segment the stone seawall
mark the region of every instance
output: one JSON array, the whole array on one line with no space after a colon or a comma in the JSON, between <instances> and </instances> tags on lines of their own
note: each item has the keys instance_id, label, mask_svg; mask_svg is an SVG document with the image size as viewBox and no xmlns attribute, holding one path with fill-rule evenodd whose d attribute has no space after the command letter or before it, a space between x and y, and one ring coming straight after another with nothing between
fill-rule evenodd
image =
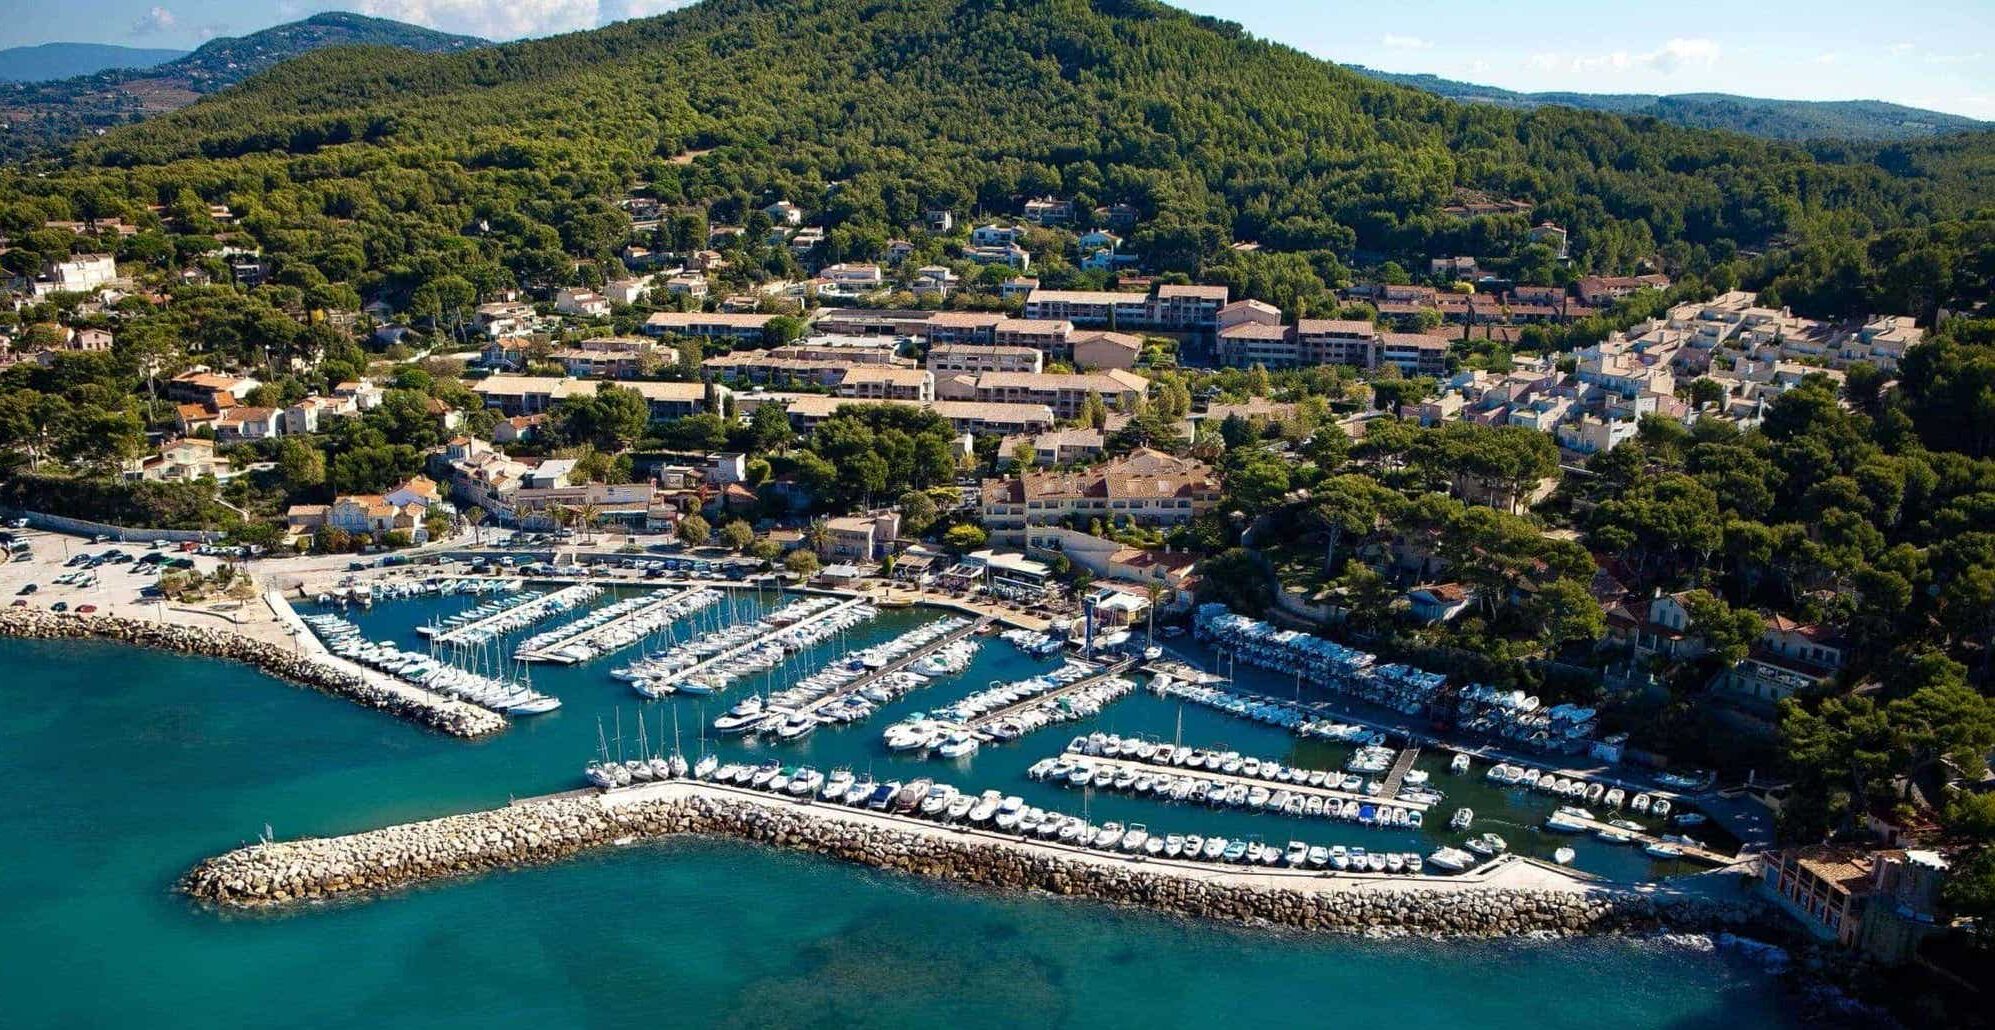
<instances>
[{"instance_id":1,"label":"stone seawall","mask_svg":"<svg viewBox=\"0 0 1995 1030\"><path fill-rule=\"evenodd\" d=\"M223 907L249 909L399 889L434 880L549 862L589 848L629 839L685 834L721 835L944 880L1136 905L1183 916L1334 932L1479 937L1701 931L1741 927L1756 915L1744 905L1608 888L1531 889L1410 880L1335 881L1310 877L1291 889L1244 882L1249 876L1090 860L995 839L924 827L871 824L780 801L700 792L611 804L596 795L571 795L345 836L249 846L202 862L183 877L179 889L201 901Z\"/></svg>"},{"instance_id":2,"label":"stone seawall","mask_svg":"<svg viewBox=\"0 0 1995 1030\"><path fill-rule=\"evenodd\" d=\"M34 639L96 639L245 663L269 674L462 738L477 738L504 730L507 721L499 714L445 697L392 691L351 672L277 646L222 629L184 626L96 614L60 614L38 609L0 609L0 636Z\"/></svg>"}]
</instances>

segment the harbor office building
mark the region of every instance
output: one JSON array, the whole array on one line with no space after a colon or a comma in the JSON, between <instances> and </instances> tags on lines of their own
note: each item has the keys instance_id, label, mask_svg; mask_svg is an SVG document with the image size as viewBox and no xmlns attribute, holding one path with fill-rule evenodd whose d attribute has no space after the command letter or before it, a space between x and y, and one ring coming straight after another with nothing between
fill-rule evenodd
<instances>
[{"instance_id":1,"label":"harbor office building","mask_svg":"<svg viewBox=\"0 0 1995 1030\"><path fill-rule=\"evenodd\" d=\"M1920 943L1943 925L1937 917L1940 890L1950 865L1937 851L1906 849L1869 851L1850 847L1821 845L1768 853L1762 866L1761 889L1811 933L1888 965L1902 964L1913 959Z\"/></svg>"}]
</instances>

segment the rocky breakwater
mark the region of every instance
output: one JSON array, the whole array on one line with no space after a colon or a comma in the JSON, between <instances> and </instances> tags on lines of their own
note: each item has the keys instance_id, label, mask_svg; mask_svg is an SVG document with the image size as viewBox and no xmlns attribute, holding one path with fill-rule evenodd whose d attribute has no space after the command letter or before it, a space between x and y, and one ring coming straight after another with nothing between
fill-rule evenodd
<instances>
[{"instance_id":1,"label":"rocky breakwater","mask_svg":"<svg viewBox=\"0 0 1995 1030\"><path fill-rule=\"evenodd\" d=\"M388 713L461 738L477 738L504 730L507 722L499 714L456 700L410 688L398 691L316 658L222 629L178 625L97 614L80 615L25 608L0 609L0 636L34 639L97 639L245 663L275 676Z\"/></svg>"},{"instance_id":2,"label":"rocky breakwater","mask_svg":"<svg viewBox=\"0 0 1995 1030\"><path fill-rule=\"evenodd\" d=\"M1348 933L1477 937L1704 931L1745 926L1757 913L1743 905L1595 887L1566 890L1502 888L1416 880L1364 881L1311 878L1294 887L1270 887L1251 874L1107 861L986 836L840 815L840 811L694 786L673 785L634 799L607 800L599 795L571 795L341 837L254 845L204 861L182 878L181 890L204 902L230 908L253 908L407 887L421 882L552 861L587 848L630 839L678 834L724 835L938 879L1135 905L1190 917Z\"/></svg>"}]
</instances>

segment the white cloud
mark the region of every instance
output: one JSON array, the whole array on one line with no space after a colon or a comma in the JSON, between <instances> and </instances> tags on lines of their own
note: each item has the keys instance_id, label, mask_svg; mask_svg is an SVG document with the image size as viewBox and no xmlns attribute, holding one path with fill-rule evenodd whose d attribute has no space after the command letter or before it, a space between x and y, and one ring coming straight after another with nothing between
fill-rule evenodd
<instances>
[{"instance_id":1,"label":"white cloud","mask_svg":"<svg viewBox=\"0 0 1995 1030\"><path fill-rule=\"evenodd\" d=\"M170 10L162 6L153 6L133 25L131 32L135 35L148 35L169 31L175 26L176 18Z\"/></svg>"},{"instance_id":2,"label":"white cloud","mask_svg":"<svg viewBox=\"0 0 1995 1030\"><path fill-rule=\"evenodd\" d=\"M1655 50L1642 53L1619 51L1595 55L1568 56L1556 53L1538 53L1528 58L1527 65L1535 71L1566 71L1577 74L1595 75L1608 73L1651 72L1670 74L1685 67L1712 67L1719 61L1722 51L1719 43L1705 38L1671 38Z\"/></svg>"},{"instance_id":3,"label":"white cloud","mask_svg":"<svg viewBox=\"0 0 1995 1030\"><path fill-rule=\"evenodd\" d=\"M1948 65L1953 64L1978 63L1984 61L1985 55L1980 52L1960 54L1927 54L1924 59L1927 63Z\"/></svg>"},{"instance_id":4,"label":"white cloud","mask_svg":"<svg viewBox=\"0 0 1995 1030\"><path fill-rule=\"evenodd\" d=\"M1386 34L1381 41L1381 45L1388 49L1411 50L1420 50L1431 49L1434 45L1432 41L1412 36L1393 34Z\"/></svg>"},{"instance_id":5,"label":"white cloud","mask_svg":"<svg viewBox=\"0 0 1995 1030\"><path fill-rule=\"evenodd\" d=\"M669 12L688 5L694 0L600 0L599 25L617 21L649 17Z\"/></svg>"},{"instance_id":6,"label":"white cloud","mask_svg":"<svg viewBox=\"0 0 1995 1030\"><path fill-rule=\"evenodd\" d=\"M653 16L685 5L691 0L361 0L361 13L499 40L556 34L591 29L613 21Z\"/></svg>"},{"instance_id":7,"label":"white cloud","mask_svg":"<svg viewBox=\"0 0 1995 1030\"><path fill-rule=\"evenodd\" d=\"M1916 44L1909 42L1901 42L1890 45L1889 49L1890 53L1901 56L1907 54L1916 49Z\"/></svg>"},{"instance_id":8,"label":"white cloud","mask_svg":"<svg viewBox=\"0 0 1995 1030\"><path fill-rule=\"evenodd\" d=\"M1820 65L1832 65L1840 63L1842 59L1842 54L1835 52L1824 52L1813 58L1813 63Z\"/></svg>"}]
</instances>

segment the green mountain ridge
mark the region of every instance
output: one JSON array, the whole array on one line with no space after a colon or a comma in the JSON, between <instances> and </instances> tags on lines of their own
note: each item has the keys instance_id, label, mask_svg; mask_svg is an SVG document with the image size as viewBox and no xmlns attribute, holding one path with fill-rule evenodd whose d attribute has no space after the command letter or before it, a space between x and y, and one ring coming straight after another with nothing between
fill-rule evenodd
<instances>
[{"instance_id":1,"label":"green mountain ridge","mask_svg":"<svg viewBox=\"0 0 1995 1030\"><path fill-rule=\"evenodd\" d=\"M181 107L206 94L216 92L292 58L326 47L368 45L424 52L447 52L485 45L482 39L444 33L398 22L342 12L327 12L246 35L213 39L194 51L148 67L113 65L110 70L55 80L0 84L0 119L9 129L0 135L0 162L41 153L81 137Z\"/></svg>"},{"instance_id":2,"label":"green mountain ridge","mask_svg":"<svg viewBox=\"0 0 1995 1030\"><path fill-rule=\"evenodd\" d=\"M1371 78L1245 34L1238 26L1143 0L711 0L667 15L565 36L431 55L373 48L328 48L279 65L184 109L80 143L57 176L11 180L16 191L162 203L181 196L228 203L254 227L257 243L333 280L401 293L466 262L538 287L572 279L578 260L611 262L629 234L616 200L641 184L668 206L707 209L715 221L737 223L778 197L800 203L829 233L815 260L870 259L933 206L1003 217L1037 194L1135 206L1143 217L1129 244L1151 271L1336 282L1355 264L1389 257L1422 270L1427 255L1465 253L1549 275L1552 259L1520 242L1531 221L1550 219L1573 231L1572 273L1624 273L1651 264L1695 274L1759 250L1777 254L1809 241L1847 248L1892 234L1939 235L1995 199L1995 134L1977 133L1893 144L1793 144L1553 106L1524 110L1454 102ZM1447 209L1465 196L1527 199L1532 213L1465 219ZM1948 298L1988 291L1949 280L1899 293ZM760 257L772 275L798 272L788 252ZM1258 241L1263 257L1226 256L1234 240ZM1972 278L1972 264L1956 264L1943 277Z\"/></svg>"},{"instance_id":3,"label":"green mountain ridge","mask_svg":"<svg viewBox=\"0 0 1995 1030\"><path fill-rule=\"evenodd\" d=\"M1521 92L1423 74L1385 72L1360 65L1345 65L1352 70L1380 80L1408 86L1455 100L1521 108L1556 105L1628 115L1646 116L1684 127L1735 131L1778 140L1847 139L1865 141L1915 140L1956 132L1986 131L1991 124L1972 118L1875 100L1811 101L1764 98L1721 93L1649 94L1601 94L1570 92Z\"/></svg>"},{"instance_id":4,"label":"green mountain ridge","mask_svg":"<svg viewBox=\"0 0 1995 1030\"><path fill-rule=\"evenodd\" d=\"M0 49L0 82L38 82L87 75L111 69L135 69L150 68L188 55L185 50L136 48L110 44L59 42Z\"/></svg>"}]
</instances>

